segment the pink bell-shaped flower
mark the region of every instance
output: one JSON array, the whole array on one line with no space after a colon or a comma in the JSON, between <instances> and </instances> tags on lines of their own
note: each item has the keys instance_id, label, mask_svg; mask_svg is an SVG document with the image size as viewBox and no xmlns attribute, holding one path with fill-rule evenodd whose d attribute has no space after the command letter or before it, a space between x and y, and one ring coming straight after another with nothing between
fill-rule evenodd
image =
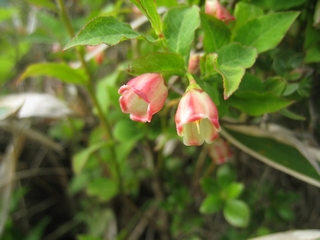
<instances>
[{"instance_id":1,"label":"pink bell-shaped flower","mask_svg":"<svg viewBox=\"0 0 320 240\"><path fill-rule=\"evenodd\" d=\"M220 4L219 0L206 0L205 5L205 13L209 15L213 16L227 23L228 23L235 20L235 17L231 15L227 9L222 5Z\"/></svg>"},{"instance_id":2,"label":"pink bell-shaped flower","mask_svg":"<svg viewBox=\"0 0 320 240\"><path fill-rule=\"evenodd\" d=\"M191 83L179 103L175 117L176 127L178 135L183 138L183 143L188 146L197 146L202 145L204 141L207 143L212 143L219 136L220 126L218 120L218 113L217 109L215 105L207 93L202 90L196 83Z\"/></svg>"},{"instance_id":3,"label":"pink bell-shaped flower","mask_svg":"<svg viewBox=\"0 0 320 240\"><path fill-rule=\"evenodd\" d=\"M121 109L124 113L130 114L130 118L135 121L144 122L150 122L154 114L161 110L166 100L168 93L168 89L162 75L155 73L147 73L130 80L127 84L120 87L118 93L122 95L119 100Z\"/></svg>"}]
</instances>

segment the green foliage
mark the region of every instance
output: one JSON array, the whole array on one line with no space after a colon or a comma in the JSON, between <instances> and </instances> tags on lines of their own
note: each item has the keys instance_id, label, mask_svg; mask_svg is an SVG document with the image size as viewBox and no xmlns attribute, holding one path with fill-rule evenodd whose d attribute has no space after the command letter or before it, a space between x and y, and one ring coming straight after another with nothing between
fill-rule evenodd
<instances>
[{"instance_id":1,"label":"green foliage","mask_svg":"<svg viewBox=\"0 0 320 240\"><path fill-rule=\"evenodd\" d=\"M249 209L247 205L242 201L235 199L228 199L225 206L223 209L223 212L224 216L229 223L237 227L245 227L248 225L249 219Z\"/></svg>"},{"instance_id":2,"label":"green foliage","mask_svg":"<svg viewBox=\"0 0 320 240\"><path fill-rule=\"evenodd\" d=\"M229 43L231 34L230 30L227 27L224 23L213 17L203 13L200 13L202 30L204 31L204 35L203 42L204 50L208 53L214 52L218 50L225 45Z\"/></svg>"},{"instance_id":3,"label":"green foliage","mask_svg":"<svg viewBox=\"0 0 320 240\"><path fill-rule=\"evenodd\" d=\"M285 12L281 13L275 13L264 16L261 16L247 22L241 27L240 27L235 34L234 40L246 46L251 46L256 48L259 53L264 52L273 48L279 43L295 19L298 17L299 13L295 12Z\"/></svg>"},{"instance_id":4,"label":"green foliage","mask_svg":"<svg viewBox=\"0 0 320 240\"><path fill-rule=\"evenodd\" d=\"M98 197L99 200L104 201L108 201L117 195L119 191L118 192L118 187L116 183L113 180L105 178L99 178L95 179L89 183L87 188L87 192L90 196L94 196Z\"/></svg>"},{"instance_id":5,"label":"green foliage","mask_svg":"<svg viewBox=\"0 0 320 240\"><path fill-rule=\"evenodd\" d=\"M76 174L80 173L83 168L87 162L91 154L93 153L102 147L108 145L104 142L98 142L83 150L79 152L74 156L72 161L73 165L73 169Z\"/></svg>"},{"instance_id":6,"label":"green foliage","mask_svg":"<svg viewBox=\"0 0 320 240\"><path fill-rule=\"evenodd\" d=\"M53 11L56 11L57 10L55 4L54 4L48 0L27 0L27 2L38 7L43 7Z\"/></svg>"},{"instance_id":7,"label":"green foliage","mask_svg":"<svg viewBox=\"0 0 320 240\"><path fill-rule=\"evenodd\" d=\"M57 78L61 81L66 83L70 83L84 85L87 81L87 77L82 70L76 70L63 63L37 63L39 64L34 64L29 66L23 73L20 77L18 81L21 81L28 77L47 76Z\"/></svg>"},{"instance_id":8,"label":"green foliage","mask_svg":"<svg viewBox=\"0 0 320 240\"><path fill-rule=\"evenodd\" d=\"M131 2L135 4L146 17L147 17L156 33L158 35L162 33L162 23L161 18L157 11L155 1L151 0L131 0Z\"/></svg>"},{"instance_id":9,"label":"green foliage","mask_svg":"<svg viewBox=\"0 0 320 240\"><path fill-rule=\"evenodd\" d=\"M257 137L253 135L249 132L246 134L230 130L227 131L233 136L232 137L248 148L255 152L254 153L255 157L261 156L261 159L265 162L277 168L281 168L285 172L293 174L297 178L304 179L309 182L313 182L318 185L320 185L320 177L319 175L306 158L306 157L294 147L282 142L274 140L274 139L261 136Z\"/></svg>"},{"instance_id":10,"label":"green foliage","mask_svg":"<svg viewBox=\"0 0 320 240\"><path fill-rule=\"evenodd\" d=\"M249 115L256 116L266 113L269 113L277 111L292 104L292 101L279 97L274 94L269 92L263 93L258 93L251 91L245 91L236 94L231 98L230 98L228 103L244 112L248 113Z\"/></svg>"},{"instance_id":11,"label":"green foliage","mask_svg":"<svg viewBox=\"0 0 320 240\"><path fill-rule=\"evenodd\" d=\"M201 204L200 208L200 212L204 214L213 214L223 209L223 214L226 220L232 225L238 227L245 227L249 224L250 212L249 208L246 203L241 200L237 199L244 190L244 185L241 183L235 182L235 174L233 169L228 165L222 165L217 171L216 181L210 178L206 178L202 180L201 185L204 192L208 194Z\"/></svg>"},{"instance_id":12,"label":"green foliage","mask_svg":"<svg viewBox=\"0 0 320 240\"><path fill-rule=\"evenodd\" d=\"M185 63L181 55L177 54L167 53L162 53L156 52L158 53L151 53L143 57L138 58L133 60L129 63L129 67L128 72L133 75L139 75L145 73L155 72L160 73L167 75L178 75L182 76L185 72Z\"/></svg>"},{"instance_id":13,"label":"green foliage","mask_svg":"<svg viewBox=\"0 0 320 240\"><path fill-rule=\"evenodd\" d=\"M200 23L199 15L199 11L197 7L193 6L194 7L187 7L173 8L167 11L164 17L164 29L163 33L168 45L169 50L175 53L181 54L183 56L188 56L190 52L191 44L193 42L195 34L195 30L199 27Z\"/></svg>"},{"instance_id":14,"label":"green foliage","mask_svg":"<svg viewBox=\"0 0 320 240\"><path fill-rule=\"evenodd\" d=\"M244 47L237 43L233 43L228 45L221 48L217 53L208 55L206 59L206 72L209 72L209 74L215 71L221 75L223 79L224 95L224 100L231 96L231 94L237 90L240 83L243 77L245 72L245 68L251 67L254 63L257 56L256 49L248 47Z\"/></svg>"},{"instance_id":15,"label":"green foliage","mask_svg":"<svg viewBox=\"0 0 320 240\"><path fill-rule=\"evenodd\" d=\"M30 45L29 44L24 42L18 43L18 45L14 46L7 42L2 41L0 47L1 54L0 59L0 85L2 85L6 83L7 79L8 79L13 76L11 75L13 74L12 70L14 69L16 61L20 60L29 50L30 49ZM1 17L1 12L0 15Z\"/></svg>"},{"instance_id":16,"label":"green foliage","mask_svg":"<svg viewBox=\"0 0 320 240\"><path fill-rule=\"evenodd\" d=\"M65 47L64 50L75 46L82 45L97 45L103 43L110 45L114 45L122 41L135 38L142 37L142 35L132 30L130 25L121 22L114 18L115 17L98 17L89 22Z\"/></svg>"},{"instance_id":17,"label":"green foliage","mask_svg":"<svg viewBox=\"0 0 320 240\"><path fill-rule=\"evenodd\" d=\"M236 20L235 25L233 29L233 33L237 32L239 28L240 28L244 25L249 21L256 18L261 16L264 15L263 10L260 8L250 4L243 2L238 2L236 5L234 13Z\"/></svg>"},{"instance_id":18,"label":"green foliage","mask_svg":"<svg viewBox=\"0 0 320 240\"><path fill-rule=\"evenodd\" d=\"M306 0L297 0L280 2L276 0L255 0L257 1L253 1L253 3L264 8L268 9L279 10L283 10L290 9L290 8L298 6L306 2Z\"/></svg>"}]
</instances>

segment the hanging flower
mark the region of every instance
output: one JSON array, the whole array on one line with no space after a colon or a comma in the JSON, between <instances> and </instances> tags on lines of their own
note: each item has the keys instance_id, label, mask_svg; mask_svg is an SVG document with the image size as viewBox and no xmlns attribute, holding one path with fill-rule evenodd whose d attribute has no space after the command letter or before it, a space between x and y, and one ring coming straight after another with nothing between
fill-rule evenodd
<instances>
[{"instance_id":1,"label":"hanging flower","mask_svg":"<svg viewBox=\"0 0 320 240\"><path fill-rule=\"evenodd\" d=\"M220 4L219 0L206 0L205 5L205 13L209 15L213 16L227 23L228 23L235 20L235 17L231 15L227 9L222 5Z\"/></svg>"},{"instance_id":2,"label":"hanging flower","mask_svg":"<svg viewBox=\"0 0 320 240\"><path fill-rule=\"evenodd\" d=\"M155 73L148 73L139 76L131 80L125 85L121 86L118 93L122 95L119 100L121 109L124 113L130 114L130 118L135 121L144 122L150 122L154 114L161 110L164 104L168 94L168 89L162 75Z\"/></svg>"},{"instance_id":3,"label":"hanging flower","mask_svg":"<svg viewBox=\"0 0 320 240\"><path fill-rule=\"evenodd\" d=\"M233 155L233 154L229 145L227 141L222 138L220 138L213 142L208 151L208 154L215 164L220 165L226 163Z\"/></svg>"},{"instance_id":4,"label":"hanging flower","mask_svg":"<svg viewBox=\"0 0 320 240\"><path fill-rule=\"evenodd\" d=\"M190 56L190 57L188 65L188 72L192 73L190 74L195 74L199 71L200 67L200 55L198 54L197 54Z\"/></svg>"},{"instance_id":5,"label":"hanging flower","mask_svg":"<svg viewBox=\"0 0 320 240\"><path fill-rule=\"evenodd\" d=\"M197 146L202 145L204 141L208 143L212 143L218 137L218 133L220 130L220 126L218 120L218 113L217 109L215 105L207 93L202 90L196 83L191 83L183 96L180 101L178 107L175 117L176 127L178 135L183 138L184 144L188 146Z\"/></svg>"}]
</instances>

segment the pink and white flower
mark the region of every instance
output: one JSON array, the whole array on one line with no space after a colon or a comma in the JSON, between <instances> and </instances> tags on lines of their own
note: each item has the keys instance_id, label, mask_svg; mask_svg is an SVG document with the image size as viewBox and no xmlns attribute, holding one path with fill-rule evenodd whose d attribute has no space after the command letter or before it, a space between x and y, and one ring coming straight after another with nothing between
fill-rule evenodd
<instances>
[{"instance_id":1,"label":"pink and white flower","mask_svg":"<svg viewBox=\"0 0 320 240\"><path fill-rule=\"evenodd\" d=\"M207 143L212 143L219 136L220 126L218 120L218 113L217 109L215 105L207 93L202 90L197 84L193 83L194 84L190 84L187 90L181 99L179 103L177 111L175 116L176 128L178 135L183 138L183 143L188 146L197 146L202 145L204 141Z\"/></svg>"},{"instance_id":2,"label":"pink and white flower","mask_svg":"<svg viewBox=\"0 0 320 240\"><path fill-rule=\"evenodd\" d=\"M130 118L135 121L144 122L150 122L154 114L161 110L166 100L168 93L168 89L162 75L155 73L148 73L139 76L131 80L125 85L121 86L118 93L122 95L119 100L121 109L124 113L130 114Z\"/></svg>"},{"instance_id":3,"label":"pink and white flower","mask_svg":"<svg viewBox=\"0 0 320 240\"><path fill-rule=\"evenodd\" d=\"M222 5L220 4L219 0L206 0L205 5L205 13L209 15L213 16L227 23L228 23L235 20L235 17L231 15L227 9Z\"/></svg>"},{"instance_id":4,"label":"pink and white flower","mask_svg":"<svg viewBox=\"0 0 320 240\"><path fill-rule=\"evenodd\" d=\"M222 138L218 138L220 139L215 140L211 146L209 147L208 154L215 164L220 165L226 163L233 155L229 144Z\"/></svg>"}]
</instances>

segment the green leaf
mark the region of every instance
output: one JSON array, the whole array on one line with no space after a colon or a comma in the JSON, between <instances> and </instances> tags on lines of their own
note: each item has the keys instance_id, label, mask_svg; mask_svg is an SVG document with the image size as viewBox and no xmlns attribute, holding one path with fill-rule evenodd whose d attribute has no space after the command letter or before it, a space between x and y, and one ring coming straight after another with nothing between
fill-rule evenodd
<instances>
[{"instance_id":1,"label":"green leaf","mask_svg":"<svg viewBox=\"0 0 320 240\"><path fill-rule=\"evenodd\" d=\"M242 132L238 131L235 129L224 128L224 132L222 134L229 142L253 157L271 166L296 178L318 187L320 187L320 177L314 168L304 156L294 147L285 143L276 140L269 137L264 137L249 135L252 132L254 132L253 129L242 129Z\"/></svg>"},{"instance_id":2,"label":"green leaf","mask_svg":"<svg viewBox=\"0 0 320 240\"><path fill-rule=\"evenodd\" d=\"M224 189L224 190L227 189L228 186L235 181L236 178L234 170L227 164L223 164L225 165L220 166L217 171L217 179L218 185Z\"/></svg>"},{"instance_id":3,"label":"green leaf","mask_svg":"<svg viewBox=\"0 0 320 240\"><path fill-rule=\"evenodd\" d=\"M224 98L225 100L230 97L233 92L237 89L245 73L245 69L241 67L234 67L222 65L222 66L216 68L223 78L224 96Z\"/></svg>"},{"instance_id":4,"label":"green leaf","mask_svg":"<svg viewBox=\"0 0 320 240\"><path fill-rule=\"evenodd\" d=\"M297 120L301 120L303 121L307 119L303 116L295 113L289 110L290 109L282 108L284 109L280 109L279 112L282 115L291 119Z\"/></svg>"},{"instance_id":5,"label":"green leaf","mask_svg":"<svg viewBox=\"0 0 320 240\"><path fill-rule=\"evenodd\" d=\"M162 32L162 23L161 18L158 12L157 13L156 5L154 0L131 0L131 2L137 6L143 14L147 17L150 22L152 27L155 31L157 35L160 35Z\"/></svg>"},{"instance_id":6,"label":"green leaf","mask_svg":"<svg viewBox=\"0 0 320 240\"><path fill-rule=\"evenodd\" d=\"M260 93L264 92L264 89L263 84L261 80L255 76L247 72L246 72L243 78L242 77L241 83L238 89L237 88L237 93L239 93L243 91L254 91Z\"/></svg>"},{"instance_id":7,"label":"green leaf","mask_svg":"<svg viewBox=\"0 0 320 240\"><path fill-rule=\"evenodd\" d=\"M236 227L245 227L248 225L250 216L250 212L248 207L246 203L242 201L235 199L231 199L226 202L226 203L223 209L223 214L226 220L232 225Z\"/></svg>"},{"instance_id":8,"label":"green leaf","mask_svg":"<svg viewBox=\"0 0 320 240\"><path fill-rule=\"evenodd\" d=\"M224 93L224 100L231 96L231 94L237 90L242 79L245 73L245 68L251 67L254 63L257 57L257 52L254 48L242 46L237 43L232 43L225 46L218 50L216 54L209 54L207 57L207 65L213 65L213 68L221 75L223 79ZM210 68L210 66L207 67Z\"/></svg>"},{"instance_id":9,"label":"green leaf","mask_svg":"<svg viewBox=\"0 0 320 240\"><path fill-rule=\"evenodd\" d=\"M208 195L203 201L201 204L200 208L200 212L204 214L212 214L218 211L223 207L223 203L224 203L222 198L218 195Z\"/></svg>"},{"instance_id":10,"label":"green leaf","mask_svg":"<svg viewBox=\"0 0 320 240\"><path fill-rule=\"evenodd\" d=\"M130 120L121 120L117 122L114 129L114 135L117 141L118 140L122 142L135 141L136 141L142 138L145 134L145 129L141 127L144 127L144 125Z\"/></svg>"},{"instance_id":11,"label":"green leaf","mask_svg":"<svg viewBox=\"0 0 320 240\"><path fill-rule=\"evenodd\" d=\"M265 91L270 92L276 95L277 96L281 96L285 89L287 84L286 85L286 81L283 78L279 77L271 77L266 80L263 85L264 85Z\"/></svg>"},{"instance_id":12,"label":"green leaf","mask_svg":"<svg viewBox=\"0 0 320 240\"><path fill-rule=\"evenodd\" d=\"M163 6L168 7L172 7L179 6L179 5L176 1L168 0L157 0L156 3L158 7Z\"/></svg>"},{"instance_id":13,"label":"green leaf","mask_svg":"<svg viewBox=\"0 0 320 240\"><path fill-rule=\"evenodd\" d=\"M118 194L118 188L117 183L110 179L104 178L99 178L90 182L87 188L87 191L89 195L98 197L99 200L104 201L108 201L114 197Z\"/></svg>"},{"instance_id":14,"label":"green leaf","mask_svg":"<svg viewBox=\"0 0 320 240\"><path fill-rule=\"evenodd\" d=\"M188 56L190 51L191 43L193 42L195 34L195 30L199 27L200 23L199 14L199 9L195 6L190 7L186 7L172 8L168 10L164 17L164 26L163 33L167 41L168 47L170 51L181 54L183 56Z\"/></svg>"},{"instance_id":15,"label":"green leaf","mask_svg":"<svg viewBox=\"0 0 320 240\"><path fill-rule=\"evenodd\" d=\"M40 222L36 223L38 224L32 228L24 239L27 240L29 240L42 239L46 227L50 222L50 218L51 217L47 216L43 218L42 218Z\"/></svg>"},{"instance_id":16,"label":"green leaf","mask_svg":"<svg viewBox=\"0 0 320 240\"><path fill-rule=\"evenodd\" d=\"M279 97L271 93L259 93L251 91L243 91L232 96L228 101L230 105L244 112L250 114L248 115L256 116L277 111L288 106L293 103L292 101Z\"/></svg>"},{"instance_id":17,"label":"green leaf","mask_svg":"<svg viewBox=\"0 0 320 240\"><path fill-rule=\"evenodd\" d=\"M287 221L291 221L294 220L295 216L294 211L289 207L291 206L285 206L283 205L277 209L277 213L281 216L281 218Z\"/></svg>"},{"instance_id":18,"label":"green leaf","mask_svg":"<svg viewBox=\"0 0 320 240\"><path fill-rule=\"evenodd\" d=\"M206 14L200 13L201 23L202 30L204 31L203 48L204 47L206 53L211 53L216 51L222 47L230 42L230 39L231 33L226 24L223 22L213 17Z\"/></svg>"},{"instance_id":19,"label":"green leaf","mask_svg":"<svg viewBox=\"0 0 320 240\"><path fill-rule=\"evenodd\" d=\"M98 142L89 146L90 147L86 148L83 150L74 155L72 159L72 165L73 171L77 174L79 174L87 162L89 158L91 155L92 154L101 148L108 145L110 143L103 141L105 142Z\"/></svg>"},{"instance_id":20,"label":"green leaf","mask_svg":"<svg viewBox=\"0 0 320 240\"><path fill-rule=\"evenodd\" d=\"M77 239L80 240L102 240L102 238L94 236L88 235L77 235Z\"/></svg>"},{"instance_id":21,"label":"green leaf","mask_svg":"<svg viewBox=\"0 0 320 240\"><path fill-rule=\"evenodd\" d=\"M18 10L14 8L0 8L0 23L11 18L14 14L18 12Z\"/></svg>"},{"instance_id":22,"label":"green leaf","mask_svg":"<svg viewBox=\"0 0 320 240\"><path fill-rule=\"evenodd\" d=\"M305 63L316 63L320 62L320 49L319 45L315 46L314 46L307 49L306 55L304 59Z\"/></svg>"},{"instance_id":23,"label":"green leaf","mask_svg":"<svg viewBox=\"0 0 320 240\"><path fill-rule=\"evenodd\" d=\"M97 45L103 43L110 45L114 45L120 42L125 40L138 38L143 37L140 33L133 31L130 25L119 21L113 17L109 16L105 17L101 16L96 18L95 18L89 22L84 27L65 47L64 50L80 45Z\"/></svg>"},{"instance_id":24,"label":"green leaf","mask_svg":"<svg viewBox=\"0 0 320 240\"><path fill-rule=\"evenodd\" d=\"M230 184L225 190L226 195L228 199L237 198L242 192L244 188L244 185L241 183L234 182Z\"/></svg>"},{"instance_id":25,"label":"green leaf","mask_svg":"<svg viewBox=\"0 0 320 240\"><path fill-rule=\"evenodd\" d=\"M84 72L83 70L78 69L74 69L63 63L38 63L36 64L30 65L22 74L19 78L18 80L19 82L23 80L28 77L47 76L56 78L63 82L67 83L78 84L82 85L87 82L87 77Z\"/></svg>"},{"instance_id":26,"label":"green leaf","mask_svg":"<svg viewBox=\"0 0 320 240\"><path fill-rule=\"evenodd\" d=\"M255 47L259 53L266 51L273 48L280 42L291 25L296 18L299 14L299 12L281 12L259 17L252 20L248 22L238 29L235 35L234 41L239 42L244 45L249 46Z\"/></svg>"},{"instance_id":27,"label":"green leaf","mask_svg":"<svg viewBox=\"0 0 320 240\"><path fill-rule=\"evenodd\" d=\"M224 99L227 99L238 87L243 76L244 76L245 70L244 68L238 66L238 67L229 66L225 65L219 66L218 65L217 61L218 55L214 53L215 54L209 54L206 59L206 69L210 71L210 69L213 69L221 75L223 79L224 95Z\"/></svg>"},{"instance_id":28,"label":"green leaf","mask_svg":"<svg viewBox=\"0 0 320 240\"><path fill-rule=\"evenodd\" d=\"M217 195L219 195L221 191L218 185L217 186L217 182L210 178L203 178L201 181L201 187L204 192L208 194Z\"/></svg>"},{"instance_id":29,"label":"green leaf","mask_svg":"<svg viewBox=\"0 0 320 240\"><path fill-rule=\"evenodd\" d=\"M236 31L246 23L251 20L255 18L263 15L263 10L260 8L250 4L243 2L238 2L235 7L235 9L234 14L236 19L235 24L235 25L232 30L233 35Z\"/></svg>"},{"instance_id":30,"label":"green leaf","mask_svg":"<svg viewBox=\"0 0 320 240\"><path fill-rule=\"evenodd\" d=\"M276 11L290 9L290 8L298 6L306 2L308 0L293 0L287 1L269 0L254 0L256 1L252 1L252 3L262 7L266 9L271 9Z\"/></svg>"},{"instance_id":31,"label":"green leaf","mask_svg":"<svg viewBox=\"0 0 320 240\"><path fill-rule=\"evenodd\" d=\"M299 89L299 84L297 83L291 83L287 84L285 89L283 93L282 94L283 96L287 96L290 95L295 92Z\"/></svg>"},{"instance_id":32,"label":"green leaf","mask_svg":"<svg viewBox=\"0 0 320 240\"><path fill-rule=\"evenodd\" d=\"M207 70L212 69L221 75L221 76L223 80L223 86L224 90L223 95L224 93L224 99L227 99L238 87L243 76L244 76L245 70L243 67L237 67L225 65L218 66L217 60L218 56L216 53L214 53L208 55L206 61L206 68Z\"/></svg>"},{"instance_id":33,"label":"green leaf","mask_svg":"<svg viewBox=\"0 0 320 240\"><path fill-rule=\"evenodd\" d=\"M143 57L132 60L129 66L128 73L134 75L139 75L145 73L152 73L152 72L170 75L177 75L182 76L186 73L184 61L181 55L169 53L161 53L157 52L155 53L151 53Z\"/></svg>"},{"instance_id":34,"label":"green leaf","mask_svg":"<svg viewBox=\"0 0 320 240\"><path fill-rule=\"evenodd\" d=\"M305 33L304 44L303 44L305 49L307 49L311 47L319 45L320 37L320 33L318 29L317 29L313 26L313 22L311 18L308 18L307 20L307 24Z\"/></svg>"},{"instance_id":35,"label":"green leaf","mask_svg":"<svg viewBox=\"0 0 320 240\"><path fill-rule=\"evenodd\" d=\"M233 67L239 67L248 68L252 67L256 60L258 54L257 53L256 49L255 49L251 47L241 46L240 44L236 43L232 43L228 45L223 47L216 52L218 55L218 64L219 66L223 65Z\"/></svg>"},{"instance_id":36,"label":"green leaf","mask_svg":"<svg viewBox=\"0 0 320 240\"><path fill-rule=\"evenodd\" d=\"M17 62L28 52L30 48L30 44L27 44L23 42L17 45L13 45L12 43L6 42L1 40L0 49L1 54L0 55L0 86L11 77L16 76L15 74L16 74L14 70ZM0 12L0 19L1 17L1 10Z\"/></svg>"},{"instance_id":37,"label":"green leaf","mask_svg":"<svg viewBox=\"0 0 320 240\"><path fill-rule=\"evenodd\" d=\"M55 4L48 0L27 0L28 3L34 5L38 7L43 7L53 11L56 11L57 9Z\"/></svg>"}]
</instances>

